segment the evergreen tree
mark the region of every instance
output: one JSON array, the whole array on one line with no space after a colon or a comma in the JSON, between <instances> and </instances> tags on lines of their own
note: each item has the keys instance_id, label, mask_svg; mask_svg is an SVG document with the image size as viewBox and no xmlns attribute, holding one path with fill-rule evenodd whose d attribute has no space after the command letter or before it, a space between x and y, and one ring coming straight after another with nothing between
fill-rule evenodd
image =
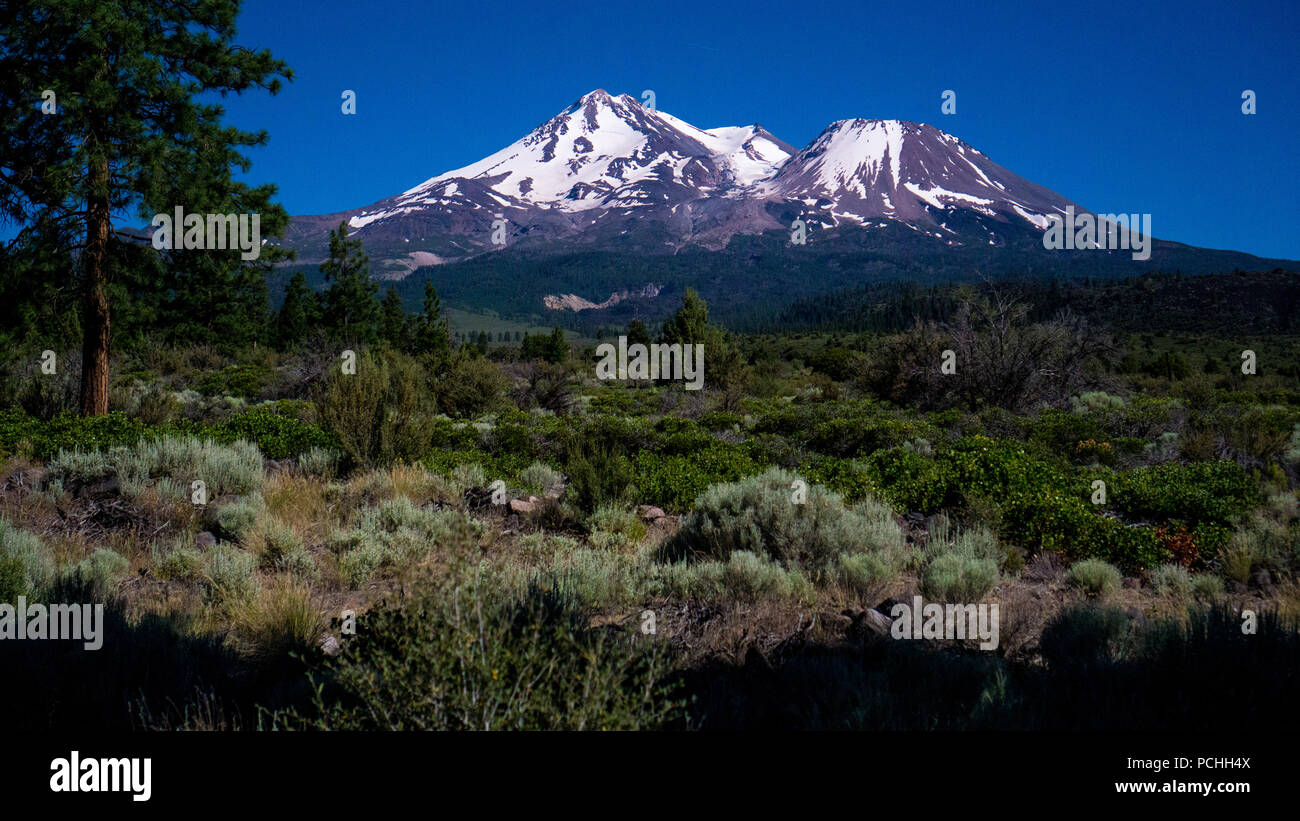
<instances>
[{"instance_id":1,"label":"evergreen tree","mask_svg":"<svg viewBox=\"0 0 1300 821\"><path fill-rule=\"evenodd\" d=\"M554 364L559 364L564 363L568 359L570 352L563 330L557 326L553 330L548 341L546 360Z\"/></svg>"},{"instance_id":2,"label":"evergreen tree","mask_svg":"<svg viewBox=\"0 0 1300 821\"><path fill-rule=\"evenodd\" d=\"M669 344L680 343L685 344L708 343L717 332L708 325L708 306L693 288L688 288L685 293L682 306L664 325L661 334L661 342Z\"/></svg>"},{"instance_id":3,"label":"evergreen tree","mask_svg":"<svg viewBox=\"0 0 1300 821\"><path fill-rule=\"evenodd\" d=\"M370 276L370 263L360 241L348 238L346 222L341 222L337 229L330 233L328 259L319 266L327 282L331 283L324 296L324 326L338 339L373 344L378 338L378 324L380 309L377 297L378 285Z\"/></svg>"},{"instance_id":4,"label":"evergreen tree","mask_svg":"<svg viewBox=\"0 0 1300 821\"><path fill-rule=\"evenodd\" d=\"M232 167L249 165L238 148L265 144L267 133L249 133L222 125L223 107L198 99L260 87L275 93L292 72L268 52L247 50L233 44L239 0L207 0L201 3L152 2L148 0L15 0L0 6L0 141L0 212L25 225L53 221L83 237L78 261L83 349L80 407L83 414L104 414L108 408L110 329L110 275L114 257L113 213L134 210L145 220L183 205L187 211L260 213L263 236L274 236L288 220L283 210L271 204L273 186L250 187L232 180ZM238 251L189 252L196 257L211 255L207 265L238 267ZM55 93L56 114L41 112L46 89Z\"/></svg>"},{"instance_id":5,"label":"evergreen tree","mask_svg":"<svg viewBox=\"0 0 1300 821\"><path fill-rule=\"evenodd\" d=\"M660 342L668 344L704 344L705 380L708 385L726 390L728 394L728 410L739 399L735 392L743 381L747 369L738 349L724 330L709 324L707 305L694 289L688 288L684 296L682 307L665 323L661 332Z\"/></svg>"},{"instance_id":6,"label":"evergreen tree","mask_svg":"<svg viewBox=\"0 0 1300 821\"><path fill-rule=\"evenodd\" d=\"M380 308L379 330L381 338L396 350L406 350L409 346L408 317L402 305L402 300L395 287L390 285Z\"/></svg>"},{"instance_id":7,"label":"evergreen tree","mask_svg":"<svg viewBox=\"0 0 1300 821\"><path fill-rule=\"evenodd\" d=\"M629 346L636 344L650 345L652 341L651 337L644 323L641 320L635 319L628 323L626 330L627 343Z\"/></svg>"},{"instance_id":8,"label":"evergreen tree","mask_svg":"<svg viewBox=\"0 0 1300 821\"><path fill-rule=\"evenodd\" d=\"M320 305L316 294L307 286L304 274L299 270L291 279L286 289L284 297L277 319L274 340L275 345L282 350L292 349L302 341L310 329L316 326L320 320Z\"/></svg>"}]
</instances>

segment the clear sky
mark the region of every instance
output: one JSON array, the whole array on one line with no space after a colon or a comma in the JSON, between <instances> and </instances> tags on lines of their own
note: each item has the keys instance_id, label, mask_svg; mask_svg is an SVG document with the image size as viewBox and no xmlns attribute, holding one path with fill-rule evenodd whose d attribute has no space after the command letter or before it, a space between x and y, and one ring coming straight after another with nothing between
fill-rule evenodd
<instances>
[{"instance_id":1,"label":"clear sky","mask_svg":"<svg viewBox=\"0 0 1300 821\"><path fill-rule=\"evenodd\" d=\"M227 100L231 124L269 129L271 145L253 151L249 181L274 181L290 213L324 213L364 206L503 148L593 88L634 95L654 89L659 108L703 128L758 123L800 148L834 120L858 116L926 121L957 135L1019 175L1061 193L1093 211L1151 213L1156 237L1300 260L1300 85L1300 2L1212 2L1168 0L1055 4L988 0L805 3L719 0L635 2L336 2L332 0L247 0L240 19L240 44L269 48L293 67L297 78L275 98L261 92ZM341 114L342 90L357 91L357 115ZM941 115L941 93L956 91L957 114ZM1256 91L1258 114L1242 115L1244 89Z\"/></svg>"}]
</instances>

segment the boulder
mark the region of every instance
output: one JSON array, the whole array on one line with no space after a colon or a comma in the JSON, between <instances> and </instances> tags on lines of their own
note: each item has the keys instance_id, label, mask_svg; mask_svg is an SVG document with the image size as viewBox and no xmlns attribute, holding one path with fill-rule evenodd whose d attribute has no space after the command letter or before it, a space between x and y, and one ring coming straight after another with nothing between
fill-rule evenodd
<instances>
[{"instance_id":1,"label":"boulder","mask_svg":"<svg viewBox=\"0 0 1300 821\"><path fill-rule=\"evenodd\" d=\"M533 512L536 506L535 500L536 496L529 500L515 499L509 500L509 506L512 512L521 514L525 514Z\"/></svg>"}]
</instances>

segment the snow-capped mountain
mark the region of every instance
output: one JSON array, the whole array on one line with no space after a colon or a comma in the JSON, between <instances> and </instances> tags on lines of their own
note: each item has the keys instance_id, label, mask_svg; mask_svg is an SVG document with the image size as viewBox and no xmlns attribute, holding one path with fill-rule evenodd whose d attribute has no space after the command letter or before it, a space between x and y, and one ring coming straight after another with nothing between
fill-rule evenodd
<instances>
[{"instance_id":1,"label":"snow-capped mountain","mask_svg":"<svg viewBox=\"0 0 1300 821\"><path fill-rule=\"evenodd\" d=\"M417 267L467 258L502 247L492 242L494 233L509 246L536 247L550 242L668 253L692 243L717 249L734 235L789 227L796 216L820 227L861 226L866 231L894 220L953 244L996 243L990 231L973 232L967 220L960 232L948 226L955 212L972 212L997 222L1014 222L1045 230L1049 215L1060 213L1072 202L1013 174L952 135L928 125L894 120L845 120L831 124L807 147L798 151L758 125L701 129L629 97L596 89L514 143L474 164L438 175L374 205L338 214L295 218L284 240L307 262L320 257L328 230L344 220L365 243L380 275L401 276Z\"/></svg>"},{"instance_id":2,"label":"snow-capped mountain","mask_svg":"<svg viewBox=\"0 0 1300 821\"><path fill-rule=\"evenodd\" d=\"M1071 202L1051 191L1020 178L959 139L932 126L902 121L853 119L832 123L806 148L791 157L763 187L764 194L817 207L839 221L865 222L870 219L885 218L916 222L932 222L946 208L969 209L991 217L1020 217L1041 230L1048 226L1048 215L1063 214Z\"/></svg>"}]
</instances>

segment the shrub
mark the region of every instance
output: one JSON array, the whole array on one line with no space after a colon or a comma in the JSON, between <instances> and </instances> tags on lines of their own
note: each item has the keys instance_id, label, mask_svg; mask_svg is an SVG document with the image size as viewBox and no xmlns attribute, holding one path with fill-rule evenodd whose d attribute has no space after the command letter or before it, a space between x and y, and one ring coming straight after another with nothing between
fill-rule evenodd
<instances>
[{"instance_id":1,"label":"shrub","mask_svg":"<svg viewBox=\"0 0 1300 821\"><path fill-rule=\"evenodd\" d=\"M76 565L69 571L69 575L75 577L98 598L103 598L109 594L119 579L129 571L130 563L127 558L112 550L102 548L95 551L92 555Z\"/></svg>"},{"instance_id":2,"label":"shrub","mask_svg":"<svg viewBox=\"0 0 1300 821\"><path fill-rule=\"evenodd\" d=\"M1105 598L1120 588L1122 580L1121 572L1112 565L1099 559L1086 559L1072 564L1066 574L1066 582L1079 588L1092 597Z\"/></svg>"},{"instance_id":3,"label":"shrub","mask_svg":"<svg viewBox=\"0 0 1300 821\"><path fill-rule=\"evenodd\" d=\"M353 532L344 540L335 539L331 544L331 549L343 551L338 561L339 576L352 588L356 589L373 576L388 560L384 546L371 539L365 538L364 534Z\"/></svg>"},{"instance_id":4,"label":"shrub","mask_svg":"<svg viewBox=\"0 0 1300 821\"><path fill-rule=\"evenodd\" d=\"M286 459L320 449L337 450L338 442L330 433L319 427L269 406L259 406L230 417L210 427L205 433L217 441L230 442L242 439L255 443L260 451L268 458L279 460Z\"/></svg>"},{"instance_id":5,"label":"shrub","mask_svg":"<svg viewBox=\"0 0 1300 821\"><path fill-rule=\"evenodd\" d=\"M228 365L221 370L205 375L194 387L199 391L208 395L227 395L248 398L254 398L269 380L272 374L269 368L261 365Z\"/></svg>"},{"instance_id":6,"label":"shrub","mask_svg":"<svg viewBox=\"0 0 1300 821\"><path fill-rule=\"evenodd\" d=\"M854 507L846 507L839 496L815 484L807 489L804 503L794 503L796 475L774 467L757 477L709 488L697 501L694 509L685 517L678 532L660 547L660 559L728 559L734 551L747 551L770 558L788 568L823 569L836 560L841 554L895 549L901 545L901 533L886 507L873 501Z\"/></svg>"},{"instance_id":7,"label":"shrub","mask_svg":"<svg viewBox=\"0 0 1300 821\"><path fill-rule=\"evenodd\" d=\"M1203 600L1214 601L1223 597L1225 593L1225 586L1222 578L1209 574L1196 574L1191 581L1191 593L1197 598Z\"/></svg>"},{"instance_id":8,"label":"shrub","mask_svg":"<svg viewBox=\"0 0 1300 821\"><path fill-rule=\"evenodd\" d=\"M9 603L16 604L19 596L24 596L28 593L29 583L24 562L19 556L4 554L0 554L0 603Z\"/></svg>"},{"instance_id":9,"label":"shrub","mask_svg":"<svg viewBox=\"0 0 1300 821\"><path fill-rule=\"evenodd\" d=\"M1250 511L1259 502L1258 493L1249 477L1237 463L1229 461L1215 461L1189 464L1171 463L1136 469L1117 476L1111 491L1111 499L1115 506L1131 516L1142 516L1160 520L1175 519L1192 523L1207 521L1228 525Z\"/></svg>"},{"instance_id":10,"label":"shrub","mask_svg":"<svg viewBox=\"0 0 1300 821\"><path fill-rule=\"evenodd\" d=\"M145 434L146 428L143 423L120 412L114 412L101 416L83 417L71 412L61 413L46 421L29 416L16 409L0 410L0 450L11 452L22 442L27 442L35 458L46 460L61 450L95 450L117 445L133 444Z\"/></svg>"},{"instance_id":11,"label":"shrub","mask_svg":"<svg viewBox=\"0 0 1300 821\"><path fill-rule=\"evenodd\" d=\"M707 447L686 453L666 454L642 450L634 451L633 461L635 486L642 501L660 505L671 510L683 510L689 508L692 501L713 484L736 481L759 472L760 466L738 447L713 441Z\"/></svg>"},{"instance_id":12,"label":"shrub","mask_svg":"<svg viewBox=\"0 0 1300 821\"><path fill-rule=\"evenodd\" d=\"M220 536L233 540L239 540L254 527L257 522L266 512L266 503L261 493L254 493L220 505L217 509L215 516L215 526Z\"/></svg>"},{"instance_id":13,"label":"shrub","mask_svg":"<svg viewBox=\"0 0 1300 821\"><path fill-rule=\"evenodd\" d=\"M467 463L458 465L452 469L450 478L456 487L460 488L462 495L465 490L486 487L488 483L487 475L482 466L477 463Z\"/></svg>"},{"instance_id":14,"label":"shrub","mask_svg":"<svg viewBox=\"0 0 1300 821\"><path fill-rule=\"evenodd\" d=\"M185 582L200 579L203 571L204 561L202 553L194 547L192 539L182 536L170 545L161 547L155 544L152 549L152 561L156 574L161 578Z\"/></svg>"},{"instance_id":15,"label":"shrub","mask_svg":"<svg viewBox=\"0 0 1300 821\"><path fill-rule=\"evenodd\" d=\"M435 427L433 401L424 375L413 359L400 353L388 351L381 355L368 352L358 355L355 374L343 374L341 369L332 372L320 394L318 404L323 422L335 435L344 454L354 463L364 465L390 464L396 461L417 460L428 452Z\"/></svg>"},{"instance_id":16,"label":"shrub","mask_svg":"<svg viewBox=\"0 0 1300 821\"><path fill-rule=\"evenodd\" d=\"M1123 654L1130 623L1129 617L1122 608L1093 602L1070 605L1054 618L1045 628L1040 639L1040 650L1049 669L1067 670L1110 663Z\"/></svg>"},{"instance_id":17,"label":"shrub","mask_svg":"<svg viewBox=\"0 0 1300 821\"><path fill-rule=\"evenodd\" d=\"M899 556L893 552L883 551L878 553L859 553L843 554L839 557L838 568L838 580L840 584L867 599L878 599L898 577L901 568Z\"/></svg>"},{"instance_id":18,"label":"shrub","mask_svg":"<svg viewBox=\"0 0 1300 821\"><path fill-rule=\"evenodd\" d=\"M568 455L564 473L569 477L567 496L583 513L591 514L601 505L631 502L635 490L633 486L634 476L632 465L621 452L608 447L571 441L568 445Z\"/></svg>"},{"instance_id":19,"label":"shrub","mask_svg":"<svg viewBox=\"0 0 1300 821\"><path fill-rule=\"evenodd\" d=\"M598 609L626 603L631 597L633 583L626 564L608 552L580 547L564 554L557 566L543 576L545 586L553 590L557 595L573 602L575 606L587 610Z\"/></svg>"},{"instance_id":20,"label":"shrub","mask_svg":"<svg viewBox=\"0 0 1300 821\"><path fill-rule=\"evenodd\" d=\"M303 580L313 580L319 577L319 569L312 554L302 547L298 547L283 554L276 562L276 569L284 572Z\"/></svg>"},{"instance_id":21,"label":"shrub","mask_svg":"<svg viewBox=\"0 0 1300 821\"><path fill-rule=\"evenodd\" d=\"M0 601L15 603L18 596L36 596L53 582L55 574L55 563L51 550L34 534L16 527L0 518Z\"/></svg>"},{"instance_id":22,"label":"shrub","mask_svg":"<svg viewBox=\"0 0 1300 821\"><path fill-rule=\"evenodd\" d=\"M475 417L498 410L503 406L508 383L499 366L487 359L480 357L459 356L453 364L450 372L437 383L437 402L445 413L456 418Z\"/></svg>"},{"instance_id":23,"label":"shrub","mask_svg":"<svg viewBox=\"0 0 1300 821\"><path fill-rule=\"evenodd\" d=\"M353 529L335 532L327 542L327 547L339 555L340 576L352 587L358 587L380 569L420 558L434 548L460 544L477 544L486 533L485 525L458 511L447 509L434 510L418 507L406 496L399 496L363 511Z\"/></svg>"},{"instance_id":24,"label":"shrub","mask_svg":"<svg viewBox=\"0 0 1300 821\"><path fill-rule=\"evenodd\" d=\"M519 473L519 482L524 489L541 494L557 493L564 487L564 475L540 461L535 461Z\"/></svg>"},{"instance_id":25,"label":"shrub","mask_svg":"<svg viewBox=\"0 0 1300 821\"><path fill-rule=\"evenodd\" d=\"M1192 582L1191 576L1185 568L1178 564L1166 564L1152 570L1149 577L1151 585L1158 593L1170 595L1179 600L1185 599L1190 595Z\"/></svg>"},{"instance_id":26,"label":"shrub","mask_svg":"<svg viewBox=\"0 0 1300 821\"><path fill-rule=\"evenodd\" d=\"M1221 553L1222 570L1227 577L1243 584L1249 582L1256 559L1255 542L1248 530L1233 535L1231 545Z\"/></svg>"},{"instance_id":27,"label":"shrub","mask_svg":"<svg viewBox=\"0 0 1300 821\"><path fill-rule=\"evenodd\" d=\"M236 620L236 633L248 644L253 655L265 658L283 657L293 653L303 655L315 652L325 626L320 604L316 601L311 588L296 581L281 579L262 591L244 608L240 610Z\"/></svg>"},{"instance_id":28,"label":"shrub","mask_svg":"<svg viewBox=\"0 0 1300 821\"><path fill-rule=\"evenodd\" d=\"M789 570L770 560L745 550L732 553L723 566L720 582L726 594L745 601L756 601L763 598L807 598L811 596L812 584L797 570Z\"/></svg>"},{"instance_id":29,"label":"shrub","mask_svg":"<svg viewBox=\"0 0 1300 821\"><path fill-rule=\"evenodd\" d=\"M317 695L317 714L308 719L282 715L281 721L337 730L660 729L679 718L682 709L664 657L640 634L624 639L588 627L581 607L560 593L535 586L521 599L493 589L481 579L467 584L421 586L415 594L389 600L371 610L339 657L326 662L329 701Z\"/></svg>"},{"instance_id":30,"label":"shrub","mask_svg":"<svg viewBox=\"0 0 1300 821\"><path fill-rule=\"evenodd\" d=\"M240 540L243 547L257 556L261 567L268 568L275 568L290 555L303 550L303 543L301 538L292 527L277 517L267 515L259 518L253 526L245 530Z\"/></svg>"},{"instance_id":31,"label":"shrub","mask_svg":"<svg viewBox=\"0 0 1300 821\"><path fill-rule=\"evenodd\" d=\"M214 601L231 604L247 601L257 594L261 586L256 575L257 558L229 544L218 543L204 557L202 582L207 596Z\"/></svg>"},{"instance_id":32,"label":"shrub","mask_svg":"<svg viewBox=\"0 0 1300 821\"><path fill-rule=\"evenodd\" d=\"M313 447L298 455L298 468L304 475L330 479L336 475L339 458L338 452L329 449L318 447Z\"/></svg>"},{"instance_id":33,"label":"shrub","mask_svg":"<svg viewBox=\"0 0 1300 821\"><path fill-rule=\"evenodd\" d=\"M932 600L947 602L970 602L977 601L990 591L998 580L998 564L995 560L979 558L962 552L942 553L930 560L923 568L920 579L920 588L923 595Z\"/></svg>"},{"instance_id":34,"label":"shrub","mask_svg":"<svg viewBox=\"0 0 1300 821\"><path fill-rule=\"evenodd\" d=\"M165 436L155 440L143 439L131 446L115 446L105 451L61 451L49 464L49 480L61 482L65 487L89 483L112 477L117 477L123 495L134 496L142 492L148 480L156 480L161 488L168 479L173 487L188 490L194 480L203 480L209 498L229 494L247 494L260 487L264 477L262 455L255 445L241 440L228 445L190 437Z\"/></svg>"},{"instance_id":35,"label":"shrub","mask_svg":"<svg viewBox=\"0 0 1300 821\"><path fill-rule=\"evenodd\" d=\"M646 526L640 520L635 511L618 505L606 505L599 506L589 519L591 531L590 541L595 548L606 550L623 551L634 547L646 536Z\"/></svg>"},{"instance_id":36,"label":"shrub","mask_svg":"<svg viewBox=\"0 0 1300 821\"><path fill-rule=\"evenodd\" d=\"M886 499L899 510L933 513L945 505L950 491L951 475L942 465L914 451L900 446L886 450L877 451L867 458L866 467L872 481Z\"/></svg>"}]
</instances>

